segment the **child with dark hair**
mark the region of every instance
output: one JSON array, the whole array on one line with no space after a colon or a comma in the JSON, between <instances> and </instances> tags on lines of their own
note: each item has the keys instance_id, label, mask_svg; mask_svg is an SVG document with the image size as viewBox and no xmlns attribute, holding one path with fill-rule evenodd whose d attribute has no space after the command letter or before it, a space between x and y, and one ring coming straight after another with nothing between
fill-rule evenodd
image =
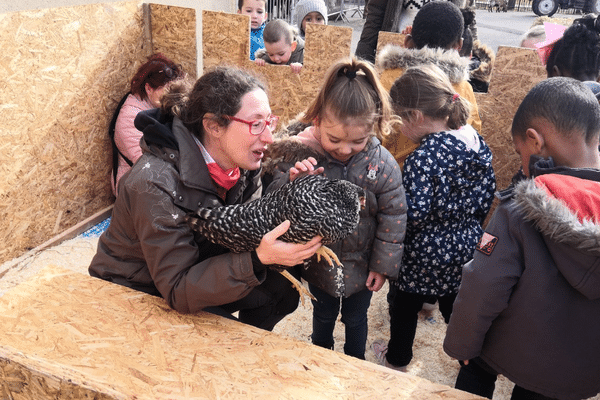
<instances>
[{"instance_id":1,"label":"child with dark hair","mask_svg":"<svg viewBox=\"0 0 600 400\"><path fill-rule=\"evenodd\" d=\"M430 64L435 64L445 72L457 93L471 104L471 112L468 122L477 131L481 131L481 122L474 93L472 88L467 79L469 75L469 59L460 56L459 51L462 45L464 28L463 16L460 9L450 1L433 1L424 5L417 14L413 22L412 31L405 39L405 47L394 45L385 46L377 57L376 65L381 72L380 79L385 88L391 88L395 80L409 67ZM408 142L404 137L396 132L389 136L384 143L385 147L389 149L401 165L408 153L416 148L416 144Z\"/></svg>"},{"instance_id":2,"label":"child with dark hair","mask_svg":"<svg viewBox=\"0 0 600 400\"><path fill-rule=\"evenodd\" d=\"M547 60L546 67L548 77L561 76L571 77L581 81L597 81L600 76L600 20L593 14L591 14L575 20L571 26L566 29L561 39L556 42L551 50Z\"/></svg>"},{"instance_id":3,"label":"child with dark hair","mask_svg":"<svg viewBox=\"0 0 600 400\"><path fill-rule=\"evenodd\" d=\"M434 1L424 5L415 16L412 27L412 33L408 35L407 40L412 41L407 47L420 49L426 46L434 48L449 49L453 48L459 50L462 45L462 36L465 24L460 9L450 1Z\"/></svg>"},{"instance_id":4,"label":"child with dark hair","mask_svg":"<svg viewBox=\"0 0 600 400\"><path fill-rule=\"evenodd\" d=\"M276 19L269 22L264 29L263 36L265 48L257 51L255 55L255 61L256 65L263 66L266 64L289 65L294 73L299 73L302 67L304 52L304 40L299 37L295 28L282 19Z\"/></svg>"},{"instance_id":5,"label":"child with dark hair","mask_svg":"<svg viewBox=\"0 0 600 400\"><path fill-rule=\"evenodd\" d=\"M371 63L353 58L339 60L329 69L319 92L302 117L302 121L311 125L295 136L277 141L268 148L274 161L274 179L268 190L281 185L301 174L315 170L332 179L345 179L365 189L365 206L361 209L359 227L347 238L330 246L342 263L334 266L313 258L308 266L302 269L302 276L309 284L310 291L316 298L313 303L312 343L321 347L334 349L334 329L340 313L345 329L344 353L364 360L368 330L367 313L373 293L381 289L387 278L396 279L400 268L403 250L402 242L406 225L406 203L400 168L392 156L381 144L381 139L389 133L391 124L397 120L390 105L389 96L379 82L376 71ZM312 159L315 163L306 165L294 161Z\"/></svg>"},{"instance_id":6,"label":"child with dark hair","mask_svg":"<svg viewBox=\"0 0 600 400\"><path fill-rule=\"evenodd\" d=\"M492 153L483 139L467 122L471 105L455 91L444 72L434 65L410 67L394 84L390 92L394 110L402 119L402 133L419 146L406 160L403 167L403 183L406 191L407 225L401 270L397 281L391 281L388 297L390 317L390 342L378 341L373 342L373 352L382 365L398 370L405 371L413 356L412 350L417 326L418 313L431 296L436 298L445 321L448 322L460 282L463 265L472 259L475 246L483 232L481 226L492 204L495 187L495 178L492 166Z\"/></svg>"},{"instance_id":7,"label":"child with dark hair","mask_svg":"<svg viewBox=\"0 0 600 400\"><path fill-rule=\"evenodd\" d=\"M267 0L238 0L238 14L246 15L250 17L250 60L255 60L255 53L260 49L264 48L263 36L263 32L265 28L265 22L269 16L266 10Z\"/></svg>"},{"instance_id":8,"label":"child with dark hair","mask_svg":"<svg viewBox=\"0 0 600 400\"><path fill-rule=\"evenodd\" d=\"M473 261L465 266L461 285L444 341L444 352L462 363L455 388L490 398L493 394L497 375L502 374L516 384L511 399L580 399L592 397L600 392L600 273L600 156L598 149L600 130L600 105L592 92L583 83L571 78L553 77L539 83L527 94L514 116L512 127L513 141L527 179L500 193L500 203L477 246Z\"/></svg>"}]
</instances>

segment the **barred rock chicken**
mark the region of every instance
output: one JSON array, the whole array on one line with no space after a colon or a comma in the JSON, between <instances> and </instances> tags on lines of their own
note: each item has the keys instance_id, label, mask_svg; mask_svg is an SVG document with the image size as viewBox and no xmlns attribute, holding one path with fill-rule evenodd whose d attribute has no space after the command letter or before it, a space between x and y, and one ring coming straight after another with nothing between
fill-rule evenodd
<instances>
[{"instance_id":1,"label":"barred rock chicken","mask_svg":"<svg viewBox=\"0 0 600 400\"><path fill-rule=\"evenodd\" d=\"M340 265L339 258L325 246L343 239L355 230L358 224L361 206L364 202L365 192L361 187L344 180L333 180L317 175L308 175L297 179L258 199L248 203L224 206L210 209L201 207L195 214L188 215L188 221L193 229L199 232L212 242L223 246L236 253L251 251L258 247L263 236L286 220L291 222L290 229L278 239L288 242L305 243L319 234L322 238L322 246L317 252L318 258L322 256L333 266L332 258ZM301 293L313 297L287 270L281 272L295 287Z\"/></svg>"}]
</instances>

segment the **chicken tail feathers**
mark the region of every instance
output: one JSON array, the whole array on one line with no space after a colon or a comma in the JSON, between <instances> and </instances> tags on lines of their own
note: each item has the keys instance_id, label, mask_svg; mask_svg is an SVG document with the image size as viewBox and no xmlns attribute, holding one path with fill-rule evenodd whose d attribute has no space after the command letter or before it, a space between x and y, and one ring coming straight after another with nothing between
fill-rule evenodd
<instances>
[{"instance_id":1,"label":"chicken tail feathers","mask_svg":"<svg viewBox=\"0 0 600 400\"><path fill-rule=\"evenodd\" d=\"M190 213L185 216L185 220L194 230L202 232L204 226L209 219L211 214L211 210L206 208L199 208L196 213Z\"/></svg>"}]
</instances>

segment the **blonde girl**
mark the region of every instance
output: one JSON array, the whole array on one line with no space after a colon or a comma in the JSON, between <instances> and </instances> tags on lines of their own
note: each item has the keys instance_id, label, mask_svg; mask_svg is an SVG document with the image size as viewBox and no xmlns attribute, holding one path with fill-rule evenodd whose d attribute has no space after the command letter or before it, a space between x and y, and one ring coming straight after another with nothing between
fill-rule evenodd
<instances>
[{"instance_id":1,"label":"blonde girl","mask_svg":"<svg viewBox=\"0 0 600 400\"><path fill-rule=\"evenodd\" d=\"M278 160L271 189L307 173L320 173L329 178L347 180L364 188L366 193L366 203L361 212L359 225L356 231L345 239L330 246L342 263L332 266L313 257L302 268L302 275L316 299L313 303L313 331L311 337L313 343L322 347L334 349L333 331L340 308L345 330L344 353L364 360L367 334L367 312L373 291L379 291L387 278L396 278L400 268L406 217L405 197L400 169L394 158L381 144L381 139L388 134L394 118L388 95L381 85L371 64L354 58L348 58L338 62L329 69L324 83L317 96L304 114L303 121L311 125L297 135L277 141L270 148L272 156ZM300 162L294 160L312 160Z\"/></svg>"},{"instance_id":2,"label":"blonde girl","mask_svg":"<svg viewBox=\"0 0 600 400\"><path fill-rule=\"evenodd\" d=\"M435 297L446 323L449 319L460 282L463 265L472 259L475 246L483 232L481 226L491 206L495 189L495 178L492 166L492 153L482 138L467 122L470 112L470 103L456 93L444 72L434 65L411 67L396 81L390 91L394 110L402 119L401 132L420 146L406 160L403 166L403 180L408 208L404 255L398 280L391 283L388 298L390 305L390 339L386 347L384 340L374 342L373 350L380 363L391 368L405 371L412 358L412 348L416 329L418 313L429 298Z\"/></svg>"}]
</instances>

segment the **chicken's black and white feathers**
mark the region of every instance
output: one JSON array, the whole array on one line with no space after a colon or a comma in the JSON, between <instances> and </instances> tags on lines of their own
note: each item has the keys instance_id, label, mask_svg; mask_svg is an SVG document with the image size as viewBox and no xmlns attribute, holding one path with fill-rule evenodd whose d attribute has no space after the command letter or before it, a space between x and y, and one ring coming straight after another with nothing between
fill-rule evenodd
<instances>
[{"instance_id":1,"label":"chicken's black and white feathers","mask_svg":"<svg viewBox=\"0 0 600 400\"><path fill-rule=\"evenodd\" d=\"M307 175L288 183L256 200L248 203L211 208L200 208L195 215L188 216L188 220L193 229L199 232L212 242L223 246L236 253L254 250L258 247L263 236L286 220L291 220L290 229L278 239L288 242L299 243L309 242L314 236L321 235L323 245L334 243L344 238L354 231L358 225L362 199L365 195L364 189L350 182L342 180L333 180L317 175Z\"/></svg>"}]
</instances>

